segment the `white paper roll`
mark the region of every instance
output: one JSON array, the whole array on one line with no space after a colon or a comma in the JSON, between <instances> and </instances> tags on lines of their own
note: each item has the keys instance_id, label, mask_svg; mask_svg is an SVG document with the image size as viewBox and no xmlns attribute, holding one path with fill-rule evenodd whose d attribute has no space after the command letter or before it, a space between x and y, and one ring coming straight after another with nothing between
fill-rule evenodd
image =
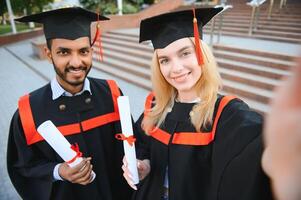
<instances>
[{"instance_id":1,"label":"white paper roll","mask_svg":"<svg viewBox=\"0 0 301 200\"><path fill-rule=\"evenodd\" d=\"M77 154L72 148L71 150L71 145L67 140L52 122L53 121L47 120L40 125L37 130L38 132L46 141L59 155L65 162L67 162L74 158ZM68 163L69 167L73 167L78 164L83 160L82 157L77 157L72 163ZM95 179L96 175L94 171L92 171L92 175L93 177L92 181Z\"/></svg>"},{"instance_id":2,"label":"white paper roll","mask_svg":"<svg viewBox=\"0 0 301 200\"><path fill-rule=\"evenodd\" d=\"M117 99L119 112L121 124L122 132L125 137L133 136L133 132L132 123L130 109L129 99L128 96L119 96ZM139 183L139 179L137 167L136 153L135 150L135 144L131 145L125 140L123 143L125 155L128 164L128 168L130 172L133 177L133 181L134 185Z\"/></svg>"}]
</instances>

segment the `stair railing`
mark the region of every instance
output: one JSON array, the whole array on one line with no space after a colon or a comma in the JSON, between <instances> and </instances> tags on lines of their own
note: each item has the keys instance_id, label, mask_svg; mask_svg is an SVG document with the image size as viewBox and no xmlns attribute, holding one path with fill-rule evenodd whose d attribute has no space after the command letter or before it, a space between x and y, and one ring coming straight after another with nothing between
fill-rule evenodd
<instances>
[{"instance_id":1,"label":"stair railing","mask_svg":"<svg viewBox=\"0 0 301 200\"><path fill-rule=\"evenodd\" d=\"M210 37L210 41L209 43L211 47L213 43L213 38L215 27L215 21L216 17L219 17L218 31L217 34L217 43L221 42L220 41L220 38L222 34L222 30L224 14L225 11L231 8L233 8L233 6L231 5L225 5L226 1L221 1L221 4L219 5L214 6L217 7L221 7L224 9L217 15L219 16L214 17L211 24Z\"/></svg>"},{"instance_id":2,"label":"stair railing","mask_svg":"<svg viewBox=\"0 0 301 200\"><path fill-rule=\"evenodd\" d=\"M270 0L270 4L268 10L268 14L267 18L270 19L271 17L273 7L274 3L274 0Z\"/></svg>"},{"instance_id":3,"label":"stair railing","mask_svg":"<svg viewBox=\"0 0 301 200\"><path fill-rule=\"evenodd\" d=\"M264 2L265 4L266 0L252 0L252 1L247 3L247 5L251 6L252 8L252 12L250 21L249 32L249 36L251 36L253 31L257 29L258 20L260 11L260 7Z\"/></svg>"},{"instance_id":4,"label":"stair railing","mask_svg":"<svg viewBox=\"0 0 301 200\"><path fill-rule=\"evenodd\" d=\"M280 3L279 8L282 9L282 7L286 5L287 1L288 0L281 0Z\"/></svg>"}]
</instances>

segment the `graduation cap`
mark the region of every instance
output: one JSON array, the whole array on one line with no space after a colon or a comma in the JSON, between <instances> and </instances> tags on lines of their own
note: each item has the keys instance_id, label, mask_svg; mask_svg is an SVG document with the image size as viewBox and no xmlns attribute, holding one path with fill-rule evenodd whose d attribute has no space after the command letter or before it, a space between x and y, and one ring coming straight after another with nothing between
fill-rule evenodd
<instances>
[{"instance_id":1,"label":"graduation cap","mask_svg":"<svg viewBox=\"0 0 301 200\"><path fill-rule=\"evenodd\" d=\"M173 42L179 39L187 37L195 37L195 42L197 58L200 65L203 64L202 52L200 47L199 38L202 38L202 27L206 25L214 16L224 9L220 7L218 8L199 8L191 10L186 10L174 12L167 13L148 18L141 21L140 26L140 37L139 42L150 40L152 42L154 49L164 48Z\"/></svg>"},{"instance_id":2,"label":"graduation cap","mask_svg":"<svg viewBox=\"0 0 301 200\"><path fill-rule=\"evenodd\" d=\"M73 40L78 38L88 36L90 39L91 35L90 26L91 22L101 20L108 20L110 19L103 16L99 16L98 14L79 7L67 7L69 8L64 8L53 10L31 15L25 16L14 20L21 22L34 22L43 24L44 32L46 39L51 39L60 38Z\"/></svg>"}]
</instances>

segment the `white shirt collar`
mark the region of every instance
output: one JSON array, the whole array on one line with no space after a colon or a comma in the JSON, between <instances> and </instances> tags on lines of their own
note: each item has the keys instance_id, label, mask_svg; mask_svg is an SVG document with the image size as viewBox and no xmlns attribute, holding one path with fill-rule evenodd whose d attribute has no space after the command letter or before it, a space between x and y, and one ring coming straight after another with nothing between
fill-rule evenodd
<instances>
[{"instance_id":1,"label":"white shirt collar","mask_svg":"<svg viewBox=\"0 0 301 200\"><path fill-rule=\"evenodd\" d=\"M60 97L61 96L74 96L82 94L84 91L88 91L91 95L92 93L91 94L90 84L90 80L89 82L88 78L85 78L83 89L79 92L74 95L73 95L61 87L61 86L58 82L56 78L54 78L51 82L52 98L54 100Z\"/></svg>"}]
</instances>

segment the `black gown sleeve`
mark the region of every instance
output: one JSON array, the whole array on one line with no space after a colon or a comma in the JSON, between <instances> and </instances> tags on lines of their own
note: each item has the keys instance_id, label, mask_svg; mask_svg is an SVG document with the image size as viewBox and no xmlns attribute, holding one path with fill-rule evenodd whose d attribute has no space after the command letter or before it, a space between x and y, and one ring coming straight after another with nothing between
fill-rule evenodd
<instances>
[{"instance_id":1,"label":"black gown sleeve","mask_svg":"<svg viewBox=\"0 0 301 200\"><path fill-rule=\"evenodd\" d=\"M213 149L213 167L214 172L213 181L216 184L213 188L217 189L213 194L218 195L211 198L226 199L237 199L250 200L254 199L261 200L266 200L273 199L271 193L269 181L267 177L264 173L261 166L261 158L263 149L262 136L262 131L263 119L261 115L251 110L250 109L247 104L240 100L236 99L230 102L225 108L219 121L216 133L216 137Z\"/></svg>"},{"instance_id":2,"label":"black gown sleeve","mask_svg":"<svg viewBox=\"0 0 301 200\"><path fill-rule=\"evenodd\" d=\"M137 153L137 158L141 160L146 159L150 159L150 136L146 135L146 134L142 128L141 125L144 115L143 113L142 113L137 121L136 120L135 127L135 134L137 139L136 144L136 148L137 150L136 155Z\"/></svg>"},{"instance_id":3,"label":"black gown sleeve","mask_svg":"<svg viewBox=\"0 0 301 200\"><path fill-rule=\"evenodd\" d=\"M28 146L26 142L18 111L13 116L10 126L8 142L7 155L7 167L9 176L12 182L20 196L24 199L49 199L51 194L52 184L54 180L53 175L53 169L57 163L46 160L45 158L36 146L32 145Z\"/></svg>"}]
</instances>

